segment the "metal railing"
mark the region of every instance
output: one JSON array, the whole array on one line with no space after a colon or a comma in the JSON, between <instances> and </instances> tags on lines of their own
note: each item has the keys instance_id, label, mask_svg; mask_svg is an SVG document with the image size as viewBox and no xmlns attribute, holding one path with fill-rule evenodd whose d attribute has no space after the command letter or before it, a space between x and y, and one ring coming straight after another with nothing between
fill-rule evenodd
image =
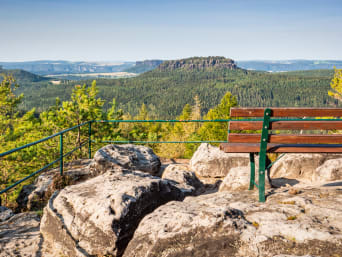
<instances>
[{"instance_id":1,"label":"metal railing","mask_svg":"<svg viewBox=\"0 0 342 257\"><path fill-rule=\"evenodd\" d=\"M152 141L130 140L105 140L97 141L90 138L93 136L92 125L94 123L160 123L176 123L180 122L184 123L195 122L229 122L231 119L219 119L217 120L96 120L88 121L83 123L64 130L39 140L10 150L2 153L0 153L0 158L7 156L11 154L32 146L37 145L41 143L49 140L59 136L59 158L58 158L39 169L33 172L29 175L17 181L11 185L0 191L0 207L1 205L1 195L7 192L25 181L46 170L53 165L59 162L59 167L60 175L63 176L64 168L64 159L69 156L76 151L80 149L84 146L88 144L88 155L90 160L92 157L92 143L116 143L120 144L125 143L153 144L160 143L222 143L227 141L214 140L210 141ZM88 125L88 138L85 142L81 143L76 147L70 151L64 154L64 142L63 138L64 134L81 127L85 126Z\"/></svg>"}]
</instances>

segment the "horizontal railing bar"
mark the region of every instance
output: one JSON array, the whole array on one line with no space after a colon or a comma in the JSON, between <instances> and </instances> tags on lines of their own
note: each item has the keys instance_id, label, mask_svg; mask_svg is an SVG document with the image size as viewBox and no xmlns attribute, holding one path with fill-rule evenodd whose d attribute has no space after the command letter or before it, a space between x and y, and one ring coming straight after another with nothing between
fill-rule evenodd
<instances>
[{"instance_id":1,"label":"horizontal railing bar","mask_svg":"<svg viewBox=\"0 0 342 257\"><path fill-rule=\"evenodd\" d=\"M91 122L97 122L101 123L110 122L118 123L125 122L131 123L138 122L144 122L142 123L151 122L149 123L156 122L220 122L241 121L263 121L263 118L234 118L230 119L226 119L208 120L95 120ZM332 118L333 119L323 118L317 118L319 119L311 118L272 118L269 120L273 122L278 121L342 121L342 119L338 119Z\"/></svg>"},{"instance_id":2,"label":"horizontal railing bar","mask_svg":"<svg viewBox=\"0 0 342 257\"><path fill-rule=\"evenodd\" d=\"M229 143L226 141L107 141L109 140L104 141L100 141L92 140L92 142L97 143Z\"/></svg>"},{"instance_id":3,"label":"horizontal railing bar","mask_svg":"<svg viewBox=\"0 0 342 257\"><path fill-rule=\"evenodd\" d=\"M63 155L63 158L68 156L72 154L74 152L79 149L83 146L89 142L88 140L84 142L81 144L81 145L75 148L69 152Z\"/></svg>"},{"instance_id":4,"label":"horizontal railing bar","mask_svg":"<svg viewBox=\"0 0 342 257\"><path fill-rule=\"evenodd\" d=\"M124 122L144 122L142 123L151 122L228 122L232 120L230 119L219 119L215 120L94 120L94 122L104 123L107 122L113 122L117 123ZM263 119L258 119L261 120Z\"/></svg>"},{"instance_id":5,"label":"horizontal railing bar","mask_svg":"<svg viewBox=\"0 0 342 257\"><path fill-rule=\"evenodd\" d=\"M33 173L26 177L16 182L12 185L6 188L1 191L0 190L0 195L6 192L14 187L19 184L23 182L37 174L41 172L52 165L58 162L59 160L60 162L60 158L58 158L58 159L48 164L42 168Z\"/></svg>"},{"instance_id":6,"label":"horizontal railing bar","mask_svg":"<svg viewBox=\"0 0 342 257\"><path fill-rule=\"evenodd\" d=\"M87 124L92 121L88 121L78 125L77 125L73 127L69 128L57 133L42 139L36 141L25 145L17 148L15 148L6 152L0 153L0 157L2 157L8 155L12 153L23 149L40 143L48 140L65 133L76 128L83 126Z\"/></svg>"}]
</instances>

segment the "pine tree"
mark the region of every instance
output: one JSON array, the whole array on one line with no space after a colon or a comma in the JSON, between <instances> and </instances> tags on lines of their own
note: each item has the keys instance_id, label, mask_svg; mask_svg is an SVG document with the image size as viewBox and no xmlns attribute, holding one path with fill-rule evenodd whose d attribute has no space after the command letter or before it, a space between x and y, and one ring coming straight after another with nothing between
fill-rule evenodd
<instances>
[{"instance_id":1,"label":"pine tree","mask_svg":"<svg viewBox=\"0 0 342 257\"><path fill-rule=\"evenodd\" d=\"M219 141L226 140L227 136L228 126L228 122L208 122L201 127L199 131L202 140ZM236 97L229 92L227 92L222 99L219 105L214 108L209 110L208 114L204 118L208 120L227 119L230 119L230 108L236 106L237 106L237 102Z\"/></svg>"}]
</instances>

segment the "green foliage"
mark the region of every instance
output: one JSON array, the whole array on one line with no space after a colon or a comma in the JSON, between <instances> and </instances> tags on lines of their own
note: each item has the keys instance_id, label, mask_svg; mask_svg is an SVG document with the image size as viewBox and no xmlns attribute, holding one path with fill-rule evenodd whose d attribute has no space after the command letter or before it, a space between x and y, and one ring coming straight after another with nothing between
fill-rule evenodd
<instances>
[{"instance_id":1,"label":"green foliage","mask_svg":"<svg viewBox=\"0 0 342 257\"><path fill-rule=\"evenodd\" d=\"M329 91L328 94L336 99L341 101L342 99L342 69L338 69L334 68L335 71L334 76L332 80L330 85L332 89L332 91Z\"/></svg>"},{"instance_id":2,"label":"green foliage","mask_svg":"<svg viewBox=\"0 0 342 257\"><path fill-rule=\"evenodd\" d=\"M211 122L205 124L200 128L199 132L202 140L208 140L212 141L217 140L226 140L227 136L228 126L228 122ZM203 118L207 120L226 119L230 119L230 108L236 106L237 106L237 101L235 97L229 92L224 95L219 105L209 111L207 115Z\"/></svg>"}]
</instances>

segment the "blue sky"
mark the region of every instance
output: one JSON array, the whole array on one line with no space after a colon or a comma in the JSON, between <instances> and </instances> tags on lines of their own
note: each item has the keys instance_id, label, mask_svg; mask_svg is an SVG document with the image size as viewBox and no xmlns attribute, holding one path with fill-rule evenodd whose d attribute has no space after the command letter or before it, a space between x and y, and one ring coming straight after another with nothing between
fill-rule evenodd
<instances>
[{"instance_id":1,"label":"blue sky","mask_svg":"<svg viewBox=\"0 0 342 257\"><path fill-rule=\"evenodd\" d=\"M171 1L165 0L119 0L0 0L0 61L46 60L123 61L131 61L147 59L176 59L194 56L203 56L216 55L229 57L237 60L322 59L342 59L342 0L336 0L225 0L175 0Z\"/></svg>"}]
</instances>

